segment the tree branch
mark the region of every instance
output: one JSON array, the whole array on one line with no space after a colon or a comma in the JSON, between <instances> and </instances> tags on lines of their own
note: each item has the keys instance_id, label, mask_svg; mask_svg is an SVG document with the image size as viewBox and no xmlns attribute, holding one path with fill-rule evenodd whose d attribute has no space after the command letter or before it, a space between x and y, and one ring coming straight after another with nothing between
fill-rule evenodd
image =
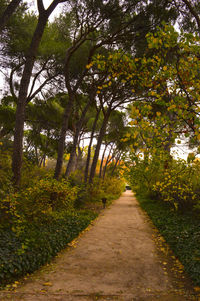
<instances>
[{"instance_id":1,"label":"tree branch","mask_svg":"<svg viewBox=\"0 0 200 301\"><path fill-rule=\"evenodd\" d=\"M194 7L192 6L190 1L186 0L182 0L183 3L184 1L184 3L189 10L190 12L194 17L197 23L199 29L200 31L200 18Z\"/></svg>"},{"instance_id":2,"label":"tree branch","mask_svg":"<svg viewBox=\"0 0 200 301\"><path fill-rule=\"evenodd\" d=\"M6 24L9 20L12 15L18 6L20 4L21 0L15 0L11 1L9 5L8 5L3 14L0 18L0 32L2 31Z\"/></svg>"}]
</instances>

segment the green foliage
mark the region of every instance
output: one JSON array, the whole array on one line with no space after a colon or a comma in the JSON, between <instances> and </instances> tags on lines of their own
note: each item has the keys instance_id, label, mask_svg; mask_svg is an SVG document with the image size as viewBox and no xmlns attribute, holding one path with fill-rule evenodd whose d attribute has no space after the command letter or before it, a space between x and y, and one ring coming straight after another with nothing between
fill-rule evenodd
<instances>
[{"instance_id":1,"label":"green foliage","mask_svg":"<svg viewBox=\"0 0 200 301\"><path fill-rule=\"evenodd\" d=\"M23 166L22 174L21 179L21 189L25 189L36 184L34 183L37 182L41 180L42 179L51 179L53 176L53 170L51 169L43 168L36 165L29 159L25 157L24 159Z\"/></svg>"},{"instance_id":2,"label":"green foliage","mask_svg":"<svg viewBox=\"0 0 200 301\"><path fill-rule=\"evenodd\" d=\"M7 194L12 191L11 174L11 168L10 170L11 163L11 159L10 155L8 151L1 150L2 144L1 146L1 141L0 144L0 199L5 197L6 195Z\"/></svg>"},{"instance_id":3,"label":"green foliage","mask_svg":"<svg viewBox=\"0 0 200 301\"><path fill-rule=\"evenodd\" d=\"M148 157L150 156L146 153L144 159L142 154L138 153L139 154L132 153L130 157L130 161L127 162L127 168L125 172L127 178L134 191L138 193L142 192L144 194L150 196L150 195L154 195L155 197L155 193L153 190L153 185L161 178L164 171L164 163L163 156L158 154L157 154L151 158Z\"/></svg>"},{"instance_id":4,"label":"green foliage","mask_svg":"<svg viewBox=\"0 0 200 301\"><path fill-rule=\"evenodd\" d=\"M109 200L113 200L119 197L120 195L124 190L125 185L123 180L119 178L112 178L106 177L105 180L97 178L94 179L93 183L88 186L88 193L91 200L97 201L102 199L103 196Z\"/></svg>"},{"instance_id":5,"label":"green foliage","mask_svg":"<svg viewBox=\"0 0 200 301\"><path fill-rule=\"evenodd\" d=\"M108 177L104 180L97 177L96 176L91 184L87 184L79 182L79 184L77 178L78 174L74 173L73 174L71 179L71 175L69 179L73 180L74 181L70 183L72 183L76 185L78 184L79 189L78 190L77 197L75 201L75 208L84 208L86 205L86 209L88 206L93 208L96 207L91 205L100 205L100 209L102 203L101 201L104 196L110 202L115 199L119 198L119 197L124 190L125 186L124 180L122 179L117 178L113 177ZM99 208L95 208L98 210L99 212Z\"/></svg>"},{"instance_id":6,"label":"green foliage","mask_svg":"<svg viewBox=\"0 0 200 301\"><path fill-rule=\"evenodd\" d=\"M46 263L62 249L66 247L68 243L72 240L85 228L89 225L90 221L96 217L95 213L89 211L71 212L72 213L66 212L57 213L42 219L41 219L34 223L26 223L24 227L24 231L19 235L8 229L0 230L0 284L3 286L23 276L36 270L42 265Z\"/></svg>"},{"instance_id":7,"label":"green foliage","mask_svg":"<svg viewBox=\"0 0 200 301\"><path fill-rule=\"evenodd\" d=\"M23 231L24 224L31 222L36 222L43 218L47 217L52 214L52 211L57 210L69 210L73 209L75 200L77 196L77 187L72 188L66 180L58 181L54 179L42 179L36 183L32 186L15 193L8 195L5 199L1 201L0 206L0 213L2 217L1 221L3 227L11 225L12 229L18 233Z\"/></svg>"},{"instance_id":8,"label":"green foliage","mask_svg":"<svg viewBox=\"0 0 200 301\"><path fill-rule=\"evenodd\" d=\"M152 189L157 192L157 193L162 200L169 202L176 208L183 210L191 210L198 202L200 198L200 194L199 177L200 168L199 164L186 164L186 162L182 160L176 161L174 160L171 165L169 169L166 170L160 180L156 182Z\"/></svg>"},{"instance_id":9,"label":"green foliage","mask_svg":"<svg viewBox=\"0 0 200 301\"><path fill-rule=\"evenodd\" d=\"M171 204L172 208L184 211L193 209L198 207L200 196L199 174L200 170L200 166L198 162L193 162L187 163L183 160L175 160L168 156L158 152L156 155L146 160L135 156L132 166L127 173L129 181L133 188L137 193L156 198Z\"/></svg>"},{"instance_id":10,"label":"green foliage","mask_svg":"<svg viewBox=\"0 0 200 301\"><path fill-rule=\"evenodd\" d=\"M138 199L142 207L148 214L175 254L184 266L185 270L190 276L196 285L200 285L200 223L200 219L199 215L189 212L185 212L184 214L180 214L180 212L172 210L168 203L164 203L160 201L157 201L139 196L138 195Z\"/></svg>"}]
</instances>

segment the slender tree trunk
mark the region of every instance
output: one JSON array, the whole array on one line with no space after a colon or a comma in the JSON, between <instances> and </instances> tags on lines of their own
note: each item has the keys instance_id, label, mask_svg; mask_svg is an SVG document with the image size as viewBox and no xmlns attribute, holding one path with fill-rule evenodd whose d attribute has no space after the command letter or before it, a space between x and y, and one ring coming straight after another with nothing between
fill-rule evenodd
<instances>
[{"instance_id":1,"label":"slender tree trunk","mask_svg":"<svg viewBox=\"0 0 200 301\"><path fill-rule=\"evenodd\" d=\"M75 136L74 134L72 150L70 154L70 158L68 162L67 168L65 173L65 177L69 177L70 173L71 173L74 160L76 152L76 149L81 129L85 119L85 116L88 110L92 100L90 99L86 105L85 106L80 119L76 125Z\"/></svg>"},{"instance_id":2,"label":"slender tree trunk","mask_svg":"<svg viewBox=\"0 0 200 301\"><path fill-rule=\"evenodd\" d=\"M96 127L99 117L101 109L99 108L96 115L93 125L91 135L89 144L88 148L88 152L87 156L85 169L84 174L84 181L86 184L88 177L89 168L90 162L91 152L92 144L93 140Z\"/></svg>"},{"instance_id":3,"label":"slender tree trunk","mask_svg":"<svg viewBox=\"0 0 200 301\"><path fill-rule=\"evenodd\" d=\"M75 170L79 169L80 164L82 160L82 152L79 144L80 142L78 144L78 153L76 163Z\"/></svg>"},{"instance_id":4,"label":"slender tree trunk","mask_svg":"<svg viewBox=\"0 0 200 301\"><path fill-rule=\"evenodd\" d=\"M74 140L71 153L70 152L70 157L68 162L65 174L65 177L68 178L73 169L74 163L76 156L76 149L78 137L75 137L78 135L76 134L75 133Z\"/></svg>"},{"instance_id":5,"label":"slender tree trunk","mask_svg":"<svg viewBox=\"0 0 200 301\"><path fill-rule=\"evenodd\" d=\"M114 172L118 164L119 161L120 163L120 159L121 155L120 153L119 156L117 158L114 166L111 173L112 177L114 174Z\"/></svg>"},{"instance_id":6,"label":"slender tree trunk","mask_svg":"<svg viewBox=\"0 0 200 301\"><path fill-rule=\"evenodd\" d=\"M106 144L103 152L100 166L99 174L99 178L101 178L102 174L103 160L104 162L105 153L108 145Z\"/></svg>"},{"instance_id":7,"label":"slender tree trunk","mask_svg":"<svg viewBox=\"0 0 200 301\"><path fill-rule=\"evenodd\" d=\"M44 153L43 162L43 167L47 166L46 165L46 155Z\"/></svg>"},{"instance_id":8,"label":"slender tree trunk","mask_svg":"<svg viewBox=\"0 0 200 301\"><path fill-rule=\"evenodd\" d=\"M46 157L46 155L44 154L41 159L39 163L40 168L41 166L45 167Z\"/></svg>"},{"instance_id":9,"label":"slender tree trunk","mask_svg":"<svg viewBox=\"0 0 200 301\"><path fill-rule=\"evenodd\" d=\"M107 166L109 162L109 158L111 154L113 148L113 144L111 147L108 155L107 158L103 171L103 180L105 177Z\"/></svg>"},{"instance_id":10,"label":"slender tree trunk","mask_svg":"<svg viewBox=\"0 0 200 301\"><path fill-rule=\"evenodd\" d=\"M18 100L16 112L15 127L14 137L12 162L13 180L14 186L19 187L20 183L21 171L22 162L23 144L24 120L25 122L25 109L28 90L29 85L36 56L37 52L48 18L48 14L44 14L39 16L38 23L34 33L30 47L28 53L23 73L21 80Z\"/></svg>"},{"instance_id":11,"label":"slender tree trunk","mask_svg":"<svg viewBox=\"0 0 200 301\"><path fill-rule=\"evenodd\" d=\"M10 18L16 9L19 5L21 1L22 0L12 0L7 7L2 15L1 17L0 15L0 32L2 31L5 26L8 22Z\"/></svg>"},{"instance_id":12,"label":"slender tree trunk","mask_svg":"<svg viewBox=\"0 0 200 301\"><path fill-rule=\"evenodd\" d=\"M70 98L69 96L69 100L65 110L63 118L63 122L62 126L59 140L58 144L58 148L57 159L56 165L54 173L54 178L58 180L61 173L62 168L64 151L65 147L65 143L66 133L67 133L69 120L73 105L74 101L74 97L72 94Z\"/></svg>"},{"instance_id":13,"label":"slender tree trunk","mask_svg":"<svg viewBox=\"0 0 200 301\"><path fill-rule=\"evenodd\" d=\"M89 183L92 183L93 179L94 178L97 164L100 150L104 135L105 135L107 125L111 111L111 109L109 108L105 115L103 123L101 128L100 131L96 147L94 157L92 163L90 174L89 181Z\"/></svg>"},{"instance_id":14,"label":"slender tree trunk","mask_svg":"<svg viewBox=\"0 0 200 301\"><path fill-rule=\"evenodd\" d=\"M35 151L36 163L38 167L39 165L39 160L38 153L38 149L36 145L35 148L34 146Z\"/></svg>"}]
</instances>

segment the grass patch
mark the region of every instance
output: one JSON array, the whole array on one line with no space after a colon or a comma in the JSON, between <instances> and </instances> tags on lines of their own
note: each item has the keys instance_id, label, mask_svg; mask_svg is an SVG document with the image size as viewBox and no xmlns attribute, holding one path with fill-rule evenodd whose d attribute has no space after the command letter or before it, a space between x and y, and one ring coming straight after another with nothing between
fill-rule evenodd
<instances>
[{"instance_id":1,"label":"grass patch","mask_svg":"<svg viewBox=\"0 0 200 301\"><path fill-rule=\"evenodd\" d=\"M168 203L163 202L150 199L144 197L139 195L137 198L141 206L147 213L151 219L173 251L176 256L184 266L185 270L190 276L194 283L196 285L200 286L200 216L196 213L192 212L184 213L184 214L177 211L172 210Z\"/></svg>"}]
</instances>

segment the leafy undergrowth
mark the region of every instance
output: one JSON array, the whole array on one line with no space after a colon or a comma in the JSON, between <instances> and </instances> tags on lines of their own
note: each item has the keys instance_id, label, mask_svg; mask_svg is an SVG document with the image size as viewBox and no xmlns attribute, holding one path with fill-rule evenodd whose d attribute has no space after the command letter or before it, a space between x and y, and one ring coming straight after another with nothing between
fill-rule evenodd
<instances>
[{"instance_id":1,"label":"leafy undergrowth","mask_svg":"<svg viewBox=\"0 0 200 301\"><path fill-rule=\"evenodd\" d=\"M61 250L71 241L84 229L89 225L91 222L98 214L88 210L75 212L67 212L55 215L42 220L42 221L35 223L25 224L25 227L20 235L15 233L11 230L5 229L0 231L0 286L3 287L7 284L12 282L20 277L21 277L36 270L41 266L46 263Z\"/></svg>"},{"instance_id":2,"label":"leafy undergrowth","mask_svg":"<svg viewBox=\"0 0 200 301\"><path fill-rule=\"evenodd\" d=\"M189 274L195 285L200 285L200 216L195 213L181 213L177 211L172 210L169 204L145 198L141 196L136 196L141 206L147 213L153 222L167 242L174 253L184 266L185 271Z\"/></svg>"}]
</instances>

